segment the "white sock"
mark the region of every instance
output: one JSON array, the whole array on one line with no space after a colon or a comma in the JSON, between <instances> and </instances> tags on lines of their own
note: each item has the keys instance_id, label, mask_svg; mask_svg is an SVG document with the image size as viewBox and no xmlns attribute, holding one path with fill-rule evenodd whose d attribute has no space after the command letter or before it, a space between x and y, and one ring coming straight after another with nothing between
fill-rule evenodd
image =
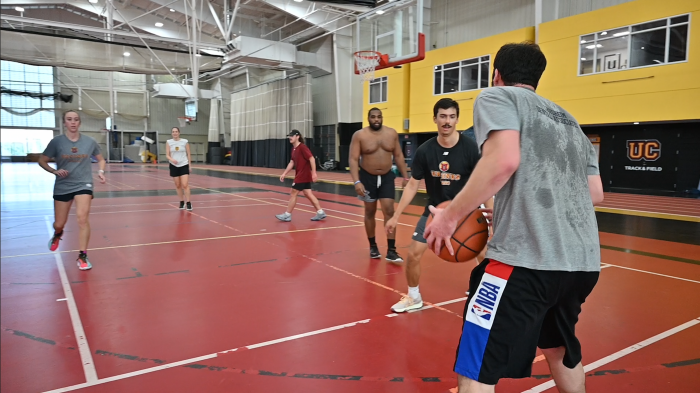
<instances>
[{"instance_id":1,"label":"white sock","mask_svg":"<svg viewBox=\"0 0 700 393\"><path fill-rule=\"evenodd\" d=\"M414 287L408 287L408 295L413 299L420 299L421 297L418 286Z\"/></svg>"},{"instance_id":2,"label":"white sock","mask_svg":"<svg viewBox=\"0 0 700 393\"><path fill-rule=\"evenodd\" d=\"M287 216L291 216L291 213L285 211L284 215Z\"/></svg>"},{"instance_id":3,"label":"white sock","mask_svg":"<svg viewBox=\"0 0 700 393\"><path fill-rule=\"evenodd\" d=\"M316 212L319 214L324 214L324 213L323 209L321 209Z\"/></svg>"}]
</instances>

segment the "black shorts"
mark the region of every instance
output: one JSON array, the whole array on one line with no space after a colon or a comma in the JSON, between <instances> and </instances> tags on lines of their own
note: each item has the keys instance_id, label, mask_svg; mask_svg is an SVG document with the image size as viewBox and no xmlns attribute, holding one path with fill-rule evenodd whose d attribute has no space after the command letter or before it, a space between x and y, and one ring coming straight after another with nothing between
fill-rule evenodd
<instances>
[{"instance_id":1,"label":"black shorts","mask_svg":"<svg viewBox=\"0 0 700 393\"><path fill-rule=\"evenodd\" d=\"M76 195L89 195L93 197L91 198L94 198L93 191L91 190L80 190L78 191L66 194L58 195L53 195L53 199L57 201L65 202L69 202L73 200Z\"/></svg>"},{"instance_id":2,"label":"black shorts","mask_svg":"<svg viewBox=\"0 0 700 393\"><path fill-rule=\"evenodd\" d=\"M575 328L582 305L597 283L599 272L541 271L507 265L494 260L485 259L472 272L470 280L470 292L464 312L463 330L459 345L454 369L456 373L485 384L494 385L502 378L529 378L537 347L545 349L563 346L567 349L562 363L571 369L581 362L581 346L575 335Z\"/></svg>"},{"instance_id":3,"label":"black shorts","mask_svg":"<svg viewBox=\"0 0 700 393\"><path fill-rule=\"evenodd\" d=\"M292 184L292 188L299 191L302 191L306 189L311 189L311 184L310 182L307 182L303 183L294 183Z\"/></svg>"},{"instance_id":4,"label":"black shorts","mask_svg":"<svg viewBox=\"0 0 700 393\"><path fill-rule=\"evenodd\" d=\"M170 163L169 166L170 172L170 176L173 177L179 177L185 175L189 175L190 173L190 169L189 164L183 165L185 166L178 167Z\"/></svg>"},{"instance_id":5,"label":"black shorts","mask_svg":"<svg viewBox=\"0 0 700 393\"><path fill-rule=\"evenodd\" d=\"M386 173L382 175L373 175L361 168L359 169L359 179L369 193L369 197L374 200L383 199L395 199L395 174L390 170Z\"/></svg>"},{"instance_id":6,"label":"black shorts","mask_svg":"<svg viewBox=\"0 0 700 393\"><path fill-rule=\"evenodd\" d=\"M424 237L424 234L428 217L429 216L421 216L417 224L413 234L412 236L412 240L422 243L427 243L427 241Z\"/></svg>"}]
</instances>

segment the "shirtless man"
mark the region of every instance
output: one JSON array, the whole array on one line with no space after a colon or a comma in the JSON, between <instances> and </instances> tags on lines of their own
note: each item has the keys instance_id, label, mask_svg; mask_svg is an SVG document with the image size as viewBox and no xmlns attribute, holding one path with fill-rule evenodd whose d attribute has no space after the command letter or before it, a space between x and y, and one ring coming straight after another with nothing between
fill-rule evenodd
<instances>
[{"instance_id":1,"label":"shirtless man","mask_svg":"<svg viewBox=\"0 0 700 393\"><path fill-rule=\"evenodd\" d=\"M407 168L396 130L383 126L382 112L377 108L371 108L368 113L369 126L354 133L351 141L349 163L350 171L358 198L364 202L365 208L364 222L367 235L370 245L370 257L376 259L381 258L375 239L375 215L377 208L377 200L379 200L384 217L388 219L394 215L395 177L392 171L392 156L403 178L402 187L405 187L408 182ZM395 250L395 232L387 235L388 241L388 247L386 258L389 262L399 263L404 261Z\"/></svg>"}]
</instances>

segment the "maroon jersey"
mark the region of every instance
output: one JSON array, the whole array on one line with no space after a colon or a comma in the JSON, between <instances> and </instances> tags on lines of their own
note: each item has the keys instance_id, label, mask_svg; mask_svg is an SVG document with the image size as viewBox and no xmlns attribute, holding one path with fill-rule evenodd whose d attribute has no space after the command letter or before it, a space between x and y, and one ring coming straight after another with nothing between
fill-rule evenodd
<instances>
[{"instance_id":1,"label":"maroon jersey","mask_svg":"<svg viewBox=\"0 0 700 393\"><path fill-rule=\"evenodd\" d=\"M312 182L312 172L309 161L312 156L310 149L304 144L300 144L293 149L291 157L295 164L296 175L295 176L294 183L308 183Z\"/></svg>"}]
</instances>

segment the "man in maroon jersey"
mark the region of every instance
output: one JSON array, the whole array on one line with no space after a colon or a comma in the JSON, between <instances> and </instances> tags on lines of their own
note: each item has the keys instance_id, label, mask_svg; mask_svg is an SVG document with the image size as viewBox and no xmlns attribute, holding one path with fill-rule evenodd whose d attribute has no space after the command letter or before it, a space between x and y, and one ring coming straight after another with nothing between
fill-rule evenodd
<instances>
[{"instance_id":1,"label":"man in maroon jersey","mask_svg":"<svg viewBox=\"0 0 700 393\"><path fill-rule=\"evenodd\" d=\"M285 213L276 215L276 218L282 221L291 221L291 214L296 204L297 197L300 191L302 192L313 205L316 210L316 215L310 219L313 221L319 221L327 217L322 209L318 200L314 195L311 189L311 183L317 181L316 164L315 159L310 150L304 143L303 137L298 130L292 130L288 136L290 142L293 146L291 159L286 169L280 177L280 181L284 182L285 175L295 167L296 171L294 182L292 185L291 196L287 209Z\"/></svg>"}]
</instances>

